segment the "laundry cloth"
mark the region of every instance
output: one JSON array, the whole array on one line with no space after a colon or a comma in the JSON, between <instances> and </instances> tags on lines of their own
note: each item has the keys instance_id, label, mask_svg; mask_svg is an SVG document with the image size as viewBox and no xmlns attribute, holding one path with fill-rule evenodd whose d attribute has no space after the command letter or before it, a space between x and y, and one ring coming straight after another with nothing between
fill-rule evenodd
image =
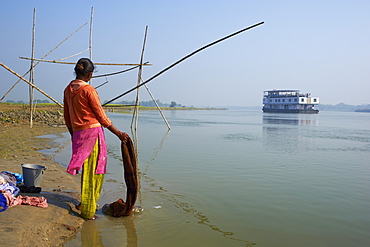
<instances>
[{"instance_id":1,"label":"laundry cloth","mask_svg":"<svg viewBox=\"0 0 370 247\"><path fill-rule=\"evenodd\" d=\"M2 207L2 209L0 209L0 213L1 212L5 211L8 207L7 202L7 200L3 194L0 194L0 207Z\"/></svg>"},{"instance_id":2,"label":"laundry cloth","mask_svg":"<svg viewBox=\"0 0 370 247\"><path fill-rule=\"evenodd\" d=\"M127 189L126 196L126 202L121 198L115 202L111 203L109 207L111 214L116 217L127 216L131 215L134 208L137 197L138 190L137 167L137 162L133 144L131 138L128 138L126 143L121 142L121 150L123 162L124 170L124 177Z\"/></svg>"}]
</instances>

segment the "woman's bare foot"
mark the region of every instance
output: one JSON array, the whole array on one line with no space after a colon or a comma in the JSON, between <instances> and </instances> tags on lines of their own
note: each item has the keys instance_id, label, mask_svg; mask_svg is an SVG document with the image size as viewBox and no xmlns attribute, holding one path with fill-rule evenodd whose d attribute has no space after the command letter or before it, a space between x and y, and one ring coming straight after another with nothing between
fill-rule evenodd
<instances>
[{"instance_id":1,"label":"woman's bare foot","mask_svg":"<svg viewBox=\"0 0 370 247\"><path fill-rule=\"evenodd\" d=\"M81 202L80 204L76 206L77 211L78 210L81 210ZM99 204L96 204L96 210L97 212L99 208Z\"/></svg>"},{"instance_id":2,"label":"woman's bare foot","mask_svg":"<svg viewBox=\"0 0 370 247\"><path fill-rule=\"evenodd\" d=\"M99 217L95 215L91 218L83 218L86 220L95 220Z\"/></svg>"}]
</instances>

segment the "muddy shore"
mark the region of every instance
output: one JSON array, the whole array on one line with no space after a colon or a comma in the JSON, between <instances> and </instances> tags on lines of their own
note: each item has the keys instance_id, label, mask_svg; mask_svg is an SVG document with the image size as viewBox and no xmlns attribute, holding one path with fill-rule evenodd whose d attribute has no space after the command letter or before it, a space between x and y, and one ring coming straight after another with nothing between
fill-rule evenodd
<instances>
[{"instance_id":1,"label":"muddy shore","mask_svg":"<svg viewBox=\"0 0 370 247\"><path fill-rule=\"evenodd\" d=\"M37 197L44 196L47 200L48 204L48 208L43 208L25 205L20 205L9 208L5 211L0 213L0 224L1 246L63 246L64 243L81 229L84 220L78 216L78 212L74 207L79 203L80 191L80 175L73 176L66 173L65 168L58 163L54 162L53 157L40 152L41 150L57 148L59 144L54 142L49 138L40 138L40 136L48 135L52 134L56 136L69 131L63 124L62 109L55 106L38 106L34 115L32 128L30 128L29 113L28 109L23 105L13 105L4 103L0 103L0 171L6 171L22 174L21 164L39 164L47 167L41 185L42 189L41 193L21 193L20 195L36 196Z\"/></svg>"}]
</instances>

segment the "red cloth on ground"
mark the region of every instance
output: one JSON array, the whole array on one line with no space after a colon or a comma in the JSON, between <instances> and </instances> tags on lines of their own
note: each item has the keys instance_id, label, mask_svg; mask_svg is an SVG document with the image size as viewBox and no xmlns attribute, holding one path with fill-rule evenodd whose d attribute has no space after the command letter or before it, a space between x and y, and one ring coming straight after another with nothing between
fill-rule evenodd
<instances>
[{"instance_id":1,"label":"red cloth on ground","mask_svg":"<svg viewBox=\"0 0 370 247\"><path fill-rule=\"evenodd\" d=\"M18 196L16 197L8 191L0 190L0 193L2 193L6 199L7 201L8 206L11 207L19 205L29 205L38 207L47 208L48 206L47 199L44 197L38 197L22 196Z\"/></svg>"},{"instance_id":2,"label":"red cloth on ground","mask_svg":"<svg viewBox=\"0 0 370 247\"><path fill-rule=\"evenodd\" d=\"M39 207L43 208L47 208L48 206L47 199L44 197L37 197L23 196L19 196L12 202L14 203L10 206L23 205L27 205Z\"/></svg>"}]
</instances>

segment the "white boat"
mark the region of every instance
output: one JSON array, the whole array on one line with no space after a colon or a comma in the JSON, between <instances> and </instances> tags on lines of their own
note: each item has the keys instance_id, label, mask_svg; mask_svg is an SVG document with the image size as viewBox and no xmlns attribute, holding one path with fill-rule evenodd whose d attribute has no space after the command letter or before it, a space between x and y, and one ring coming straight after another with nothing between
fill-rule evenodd
<instances>
[{"instance_id":1,"label":"white boat","mask_svg":"<svg viewBox=\"0 0 370 247\"><path fill-rule=\"evenodd\" d=\"M262 111L270 113L299 113L316 114L320 111L317 109L315 109L315 105L319 104L319 97L311 97L310 93L303 94L298 90L272 90L270 91L264 91L263 102L263 106Z\"/></svg>"}]
</instances>

